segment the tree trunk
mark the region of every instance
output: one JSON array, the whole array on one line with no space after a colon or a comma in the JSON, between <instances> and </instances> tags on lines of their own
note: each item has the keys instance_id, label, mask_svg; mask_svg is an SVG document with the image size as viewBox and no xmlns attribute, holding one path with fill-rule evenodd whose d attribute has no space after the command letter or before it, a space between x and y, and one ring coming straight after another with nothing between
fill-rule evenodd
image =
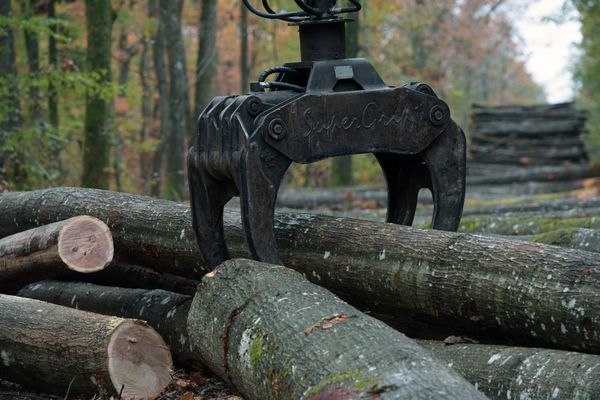
<instances>
[{"instance_id":1,"label":"tree trunk","mask_svg":"<svg viewBox=\"0 0 600 400\"><path fill-rule=\"evenodd\" d=\"M200 20L198 57L196 67L195 106L194 117L198 117L211 99L213 94L213 84L218 66L218 51L216 43L218 27L217 0L202 0L202 8Z\"/></svg>"},{"instance_id":2,"label":"tree trunk","mask_svg":"<svg viewBox=\"0 0 600 400\"><path fill-rule=\"evenodd\" d=\"M158 102L158 109L160 117L160 122L158 142L159 143L154 152L153 160L151 186L151 194L155 197L161 196L163 162L167 146L171 132L171 120L169 84L165 62L165 56L166 46L164 21L160 16L158 0L148 0L149 16L158 20L158 26L153 41L153 60L159 95Z\"/></svg>"},{"instance_id":3,"label":"tree trunk","mask_svg":"<svg viewBox=\"0 0 600 400\"><path fill-rule=\"evenodd\" d=\"M542 233L533 237L532 240L534 242L548 244L563 247L600 253L600 230L595 229L575 228L563 229Z\"/></svg>"},{"instance_id":4,"label":"tree trunk","mask_svg":"<svg viewBox=\"0 0 600 400\"><path fill-rule=\"evenodd\" d=\"M16 61L14 36L11 25L0 23L0 85L5 88L0 94L0 188L4 187L6 178L5 165L9 155L9 151L5 147L6 142L21 122L21 113ZM11 5L11 0L0 0L0 17L7 18L9 21L13 16Z\"/></svg>"},{"instance_id":5,"label":"tree trunk","mask_svg":"<svg viewBox=\"0 0 600 400\"><path fill-rule=\"evenodd\" d=\"M533 215L527 214L512 216L476 216L463 218L459 229L461 232L487 234L504 235L534 235L566 228L575 228L600 229L600 218L595 216L591 217L583 217L561 218L565 215L553 215L549 213L543 212L542 213Z\"/></svg>"},{"instance_id":6,"label":"tree trunk","mask_svg":"<svg viewBox=\"0 0 600 400\"><path fill-rule=\"evenodd\" d=\"M244 94L249 91L249 48L248 22L248 10L244 4L240 1L240 57L241 93Z\"/></svg>"},{"instance_id":7,"label":"tree trunk","mask_svg":"<svg viewBox=\"0 0 600 400\"><path fill-rule=\"evenodd\" d=\"M332 158L331 163L332 170L331 173L331 184L334 186L349 186L353 184L352 165L352 156L350 155L343 156ZM359 33L360 29L358 13L352 13L350 17L354 20L346 25L346 54L348 58L354 58L358 57L359 47Z\"/></svg>"},{"instance_id":8,"label":"tree trunk","mask_svg":"<svg viewBox=\"0 0 600 400\"><path fill-rule=\"evenodd\" d=\"M337 398L413 398L478 399L484 397L460 377L434 361L433 357L402 334L345 303L326 290L308 282L298 273L283 267L241 259L230 261L204 277L192 302L188 322L188 328L192 344L207 366L224 379L230 382L249 399L310 399Z\"/></svg>"},{"instance_id":9,"label":"tree trunk","mask_svg":"<svg viewBox=\"0 0 600 400\"><path fill-rule=\"evenodd\" d=\"M112 261L114 251L110 230L103 222L95 218L85 216L81 216L47 225L38 227L0 239L0 290L14 290L34 281L59 276L70 270L82 273L88 273L100 271Z\"/></svg>"},{"instance_id":10,"label":"tree trunk","mask_svg":"<svg viewBox=\"0 0 600 400\"><path fill-rule=\"evenodd\" d=\"M123 318L134 318L144 320L162 336L168 345L176 362L181 365L199 366L199 358L191 347L187 330L187 320L192 297L162 290L128 289L117 287L99 286L87 283L52 281L43 281L29 285L19 290L19 296L26 297L64 306L100 314L117 316Z\"/></svg>"},{"instance_id":11,"label":"tree trunk","mask_svg":"<svg viewBox=\"0 0 600 400\"><path fill-rule=\"evenodd\" d=\"M171 356L162 338L151 328L143 322L99 315L50 304L40 301L4 295L0 295L0 344L1 352L0 375L4 379L18 383L26 387L67 397L78 395L91 396L95 394L121 394L122 398L144 398L157 395L170 381Z\"/></svg>"},{"instance_id":12,"label":"tree trunk","mask_svg":"<svg viewBox=\"0 0 600 400\"><path fill-rule=\"evenodd\" d=\"M39 84L40 65L39 52L39 34L35 29L25 28L24 33L25 44L29 73L31 77L29 91L29 113L32 119L38 124L42 122L44 117L43 110L41 104L41 100ZM38 12L40 5L38 0L26 0L21 3L21 9L24 16L28 19L35 17Z\"/></svg>"},{"instance_id":13,"label":"tree trunk","mask_svg":"<svg viewBox=\"0 0 600 400\"><path fill-rule=\"evenodd\" d=\"M549 167L538 167L528 168L514 172L503 173L487 174L480 176L472 176L467 179L469 185L494 184L510 184L519 182L540 181L567 181L592 177L600 177L600 165L586 165L555 166ZM477 168L471 165L470 169Z\"/></svg>"},{"instance_id":14,"label":"tree trunk","mask_svg":"<svg viewBox=\"0 0 600 400\"><path fill-rule=\"evenodd\" d=\"M151 37L144 37L141 44L142 48L139 63L139 78L142 91L142 96L140 108L142 118L139 136L139 143L144 145L149 138L149 134L152 130L152 120L153 98L155 93L148 81L148 77L151 76L151 65L149 55L151 41ZM140 168L140 176L141 180L144 184L145 192L148 192L150 188L149 184L153 178L152 175L152 162L153 151L145 150L141 152L139 164Z\"/></svg>"},{"instance_id":15,"label":"tree trunk","mask_svg":"<svg viewBox=\"0 0 600 400\"><path fill-rule=\"evenodd\" d=\"M111 139L110 130L112 107L112 102L104 98L100 94L89 91L86 97L85 132L82 185L86 187L109 188L110 146ZM96 83L101 86L111 82L111 53L113 14L110 0L85 0L88 38L87 51L87 68L88 72L96 73L98 77Z\"/></svg>"},{"instance_id":16,"label":"tree trunk","mask_svg":"<svg viewBox=\"0 0 600 400\"><path fill-rule=\"evenodd\" d=\"M185 198L186 191L184 183L184 156L186 152L184 145L186 135L191 135L190 124L190 113L188 83L186 65L185 49L181 32L181 14L184 0L159 0L160 19L164 28L165 40L168 57L168 65L170 81L170 106L171 130L169 134L167 149L167 185L165 194L167 198L180 200Z\"/></svg>"},{"instance_id":17,"label":"tree trunk","mask_svg":"<svg viewBox=\"0 0 600 400\"><path fill-rule=\"evenodd\" d=\"M277 243L286 265L303 273L314 282L328 288L356 306L391 316L401 330L410 331L410 325L402 326L403 319L410 318L435 327L438 333L494 336L519 342L600 353L600 300L598 296L600 255L538 244L518 242L459 233L423 230L396 225L305 214L277 214L275 224ZM107 223L113 233L116 253L131 262L158 270L199 278L205 271L191 228L190 210L186 205L138 196L85 189L58 188L32 192L0 194L0 237L31 227L83 214L96 216ZM225 235L233 257L247 257L238 211L226 209L224 215Z\"/></svg>"},{"instance_id":18,"label":"tree trunk","mask_svg":"<svg viewBox=\"0 0 600 400\"><path fill-rule=\"evenodd\" d=\"M48 83L48 110L49 120L51 124L55 129L59 129L58 101L56 88L52 76L50 76ZM55 73L58 68L58 56L56 35L59 33L55 22L50 25L50 33L48 39L48 61L51 72ZM48 0L48 18L53 20L56 19L56 13L55 8L56 0Z\"/></svg>"},{"instance_id":19,"label":"tree trunk","mask_svg":"<svg viewBox=\"0 0 600 400\"><path fill-rule=\"evenodd\" d=\"M600 398L600 357L595 355L535 348L523 348L492 345L466 344L447 345L441 342L419 340L417 343L433 352L441 360L464 377L490 398L499 400L524 399L589 400Z\"/></svg>"}]
</instances>

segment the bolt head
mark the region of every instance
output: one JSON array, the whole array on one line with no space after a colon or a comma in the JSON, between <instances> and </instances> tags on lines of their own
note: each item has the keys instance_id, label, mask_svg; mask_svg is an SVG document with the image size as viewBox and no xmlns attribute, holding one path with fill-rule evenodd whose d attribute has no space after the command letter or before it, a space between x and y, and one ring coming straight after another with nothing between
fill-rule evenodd
<instances>
[{"instance_id":1,"label":"bolt head","mask_svg":"<svg viewBox=\"0 0 600 400\"><path fill-rule=\"evenodd\" d=\"M276 118L271 121L268 126L268 131L270 136L275 140L280 140L284 138L286 134L285 130L285 126L283 120Z\"/></svg>"},{"instance_id":2,"label":"bolt head","mask_svg":"<svg viewBox=\"0 0 600 400\"><path fill-rule=\"evenodd\" d=\"M433 125L438 126L440 126L447 122L449 116L447 114L441 106L435 105L430 111L430 121Z\"/></svg>"}]
</instances>

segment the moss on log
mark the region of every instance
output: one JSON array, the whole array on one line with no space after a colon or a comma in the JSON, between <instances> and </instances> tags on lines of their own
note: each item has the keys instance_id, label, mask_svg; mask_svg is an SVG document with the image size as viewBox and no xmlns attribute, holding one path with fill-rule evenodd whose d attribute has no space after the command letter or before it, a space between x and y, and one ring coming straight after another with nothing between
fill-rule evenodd
<instances>
[{"instance_id":1,"label":"moss on log","mask_svg":"<svg viewBox=\"0 0 600 400\"><path fill-rule=\"evenodd\" d=\"M124 318L134 318L144 320L160 334L169 346L174 359L180 364L187 365L194 365L198 363L197 358L193 353L188 339L186 323L191 301L191 296L160 290L130 289L95 285L87 283L54 281L49 280L31 284L21 289L17 295L51 303L83 310L100 314L116 316Z\"/></svg>"},{"instance_id":2,"label":"moss on log","mask_svg":"<svg viewBox=\"0 0 600 400\"><path fill-rule=\"evenodd\" d=\"M533 237L532 242L541 243L582 250L600 253L600 230L595 229L575 228L570 229L564 229L542 233Z\"/></svg>"},{"instance_id":3,"label":"moss on log","mask_svg":"<svg viewBox=\"0 0 600 400\"><path fill-rule=\"evenodd\" d=\"M109 228L101 221L95 218L87 216L79 216L51 224L37 227L5 237L0 240L0 289L4 291L13 291L31 282L62 275L70 271L81 273L90 273L102 270L112 261L114 252L112 238Z\"/></svg>"},{"instance_id":4,"label":"moss on log","mask_svg":"<svg viewBox=\"0 0 600 400\"><path fill-rule=\"evenodd\" d=\"M277 242L286 266L304 273L308 279L331 290L357 307L389 315L400 329L410 330L411 326L402 322L409 319L433 326L439 334L491 335L517 342L600 353L600 255L539 244L518 242L469 234L422 230L390 224L303 214L277 214L275 224ZM91 213L107 222L113 233L117 252L134 263L187 276L198 277L205 271L192 234L189 208L181 204L132 195L87 189L56 188L42 191L0 194L0 235L75 215ZM234 257L247 256L238 211L225 210L226 240Z\"/></svg>"},{"instance_id":5,"label":"moss on log","mask_svg":"<svg viewBox=\"0 0 600 400\"><path fill-rule=\"evenodd\" d=\"M567 218L554 218L540 215L534 216L530 214L523 214L514 216L488 216L466 217L462 219L459 231L469 233L474 233L504 235L535 235L561 229L568 229L579 228L596 229L600 229L600 218L595 216L591 217Z\"/></svg>"},{"instance_id":6,"label":"moss on log","mask_svg":"<svg viewBox=\"0 0 600 400\"><path fill-rule=\"evenodd\" d=\"M328 398L433 399L480 399L485 398L461 377L436 361L432 355L402 334L345 303L328 291L307 281L298 273L284 267L238 259L228 261L203 278L190 310L188 325L191 341L206 364L219 375L230 382L249 399L324 399Z\"/></svg>"},{"instance_id":7,"label":"moss on log","mask_svg":"<svg viewBox=\"0 0 600 400\"><path fill-rule=\"evenodd\" d=\"M0 377L26 387L64 396L84 395L88 397L95 394L121 394L123 398L144 399L158 395L170 381L171 355L159 334L142 321L130 320L90 313L35 300L4 295L0 295Z\"/></svg>"},{"instance_id":8,"label":"moss on log","mask_svg":"<svg viewBox=\"0 0 600 400\"><path fill-rule=\"evenodd\" d=\"M420 345L430 350L439 358L445 361L447 365L457 371L477 388L492 399L503 400L526 399L591 400L600 398L600 357L595 355L546 349L474 344L457 344L448 346L442 342L418 340Z\"/></svg>"}]
</instances>

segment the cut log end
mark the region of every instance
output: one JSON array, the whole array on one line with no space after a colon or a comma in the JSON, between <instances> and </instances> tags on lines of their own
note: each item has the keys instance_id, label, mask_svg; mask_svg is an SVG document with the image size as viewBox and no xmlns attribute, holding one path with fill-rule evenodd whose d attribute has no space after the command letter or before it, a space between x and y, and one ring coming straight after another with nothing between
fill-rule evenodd
<instances>
[{"instance_id":1,"label":"cut log end","mask_svg":"<svg viewBox=\"0 0 600 400\"><path fill-rule=\"evenodd\" d=\"M171 374L172 358L167 345L156 331L141 321L125 320L116 328L109 338L108 349L108 369L112 383L117 392L124 398L146 399L155 397L171 382Z\"/></svg>"},{"instance_id":2,"label":"cut log end","mask_svg":"<svg viewBox=\"0 0 600 400\"><path fill-rule=\"evenodd\" d=\"M113 259L114 253L114 249L112 237L110 230L101 220L88 216L75 217L67 223L61 231L58 240L58 253L62 261L71 269L77 272L84 273L90 273L100 271L110 263Z\"/></svg>"}]
</instances>

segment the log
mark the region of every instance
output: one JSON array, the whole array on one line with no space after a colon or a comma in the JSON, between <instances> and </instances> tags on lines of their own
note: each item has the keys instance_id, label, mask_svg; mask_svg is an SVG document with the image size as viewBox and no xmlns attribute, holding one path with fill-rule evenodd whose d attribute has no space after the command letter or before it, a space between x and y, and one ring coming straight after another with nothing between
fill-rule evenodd
<instances>
[{"instance_id":1,"label":"log","mask_svg":"<svg viewBox=\"0 0 600 400\"><path fill-rule=\"evenodd\" d=\"M527 398L588 399L600 397L600 357L593 355L555 350L463 343L451 345L438 341L418 340L418 344L428 349L490 398L508 400L522 396L530 396ZM126 289L110 288L71 282L44 281L27 286L20 291L18 295L86 310L107 313L111 308L109 303L115 303L112 307L113 313L125 318L127 314L138 315L134 309L116 302L117 298L128 303L136 297ZM164 299L184 298L188 308L192 298L162 291L134 291L140 293L140 298L153 298L152 302L142 300L136 302L147 307L141 318L147 318L148 323L162 335L171 348L174 359L187 365L199 362L198 352L188 352L187 358L181 359L182 352L177 351L180 342L190 343L186 326L186 319L179 316L170 317L169 307L160 306ZM99 307L99 302L105 304ZM182 310L181 304L178 310Z\"/></svg>"},{"instance_id":2,"label":"log","mask_svg":"<svg viewBox=\"0 0 600 400\"><path fill-rule=\"evenodd\" d=\"M307 281L302 275L284 267L240 259L229 261L204 277L193 300L188 321L190 339L205 363L222 378L230 382L249 399L294 399L367 398L480 399L485 398L461 377L435 361L433 356L402 334L345 303L328 291Z\"/></svg>"},{"instance_id":3,"label":"log","mask_svg":"<svg viewBox=\"0 0 600 400\"><path fill-rule=\"evenodd\" d=\"M103 316L34 300L0 294L0 357L0 378L34 389L63 396L121 394L122 398L144 399L155 396L170 382L171 355L159 334L142 321Z\"/></svg>"},{"instance_id":4,"label":"log","mask_svg":"<svg viewBox=\"0 0 600 400\"><path fill-rule=\"evenodd\" d=\"M480 216L466 217L462 219L459 229L461 232L485 234L506 235L536 235L561 229L572 228L600 229L600 218L595 216L593 217L585 217L563 218L561 214L557 216L547 213L542 213L537 215L527 214L523 214L512 216Z\"/></svg>"},{"instance_id":5,"label":"log","mask_svg":"<svg viewBox=\"0 0 600 400\"><path fill-rule=\"evenodd\" d=\"M600 230L580 228L572 228L570 229L564 229L542 233L533 237L531 241L538 243L543 243L563 247L600 253Z\"/></svg>"},{"instance_id":6,"label":"log","mask_svg":"<svg viewBox=\"0 0 600 400\"><path fill-rule=\"evenodd\" d=\"M600 398L600 357L596 355L545 349L475 344L466 343L450 345L437 341L418 340L418 344L430 350L440 359L464 377L482 392L492 399L501 400L527 399L588 400Z\"/></svg>"},{"instance_id":7,"label":"log","mask_svg":"<svg viewBox=\"0 0 600 400\"><path fill-rule=\"evenodd\" d=\"M95 218L87 216L79 216L70 219L35 228L0 239L0 290L7 291L12 291L28 283L43 279L60 276L70 270L80 273L91 273L101 270L112 261L114 251L112 238L109 228L101 221Z\"/></svg>"},{"instance_id":8,"label":"log","mask_svg":"<svg viewBox=\"0 0 600 400\"><path fill-rule=\"evenodd\" d=\"M101 271L84 275L72 273L58 277L57 279L65 281L85 282L99 285L126 288L135 288L151 290L154 289L160 289L181 294L193 295L199 282L196 280L164 272L158 272L151 269L122 262L115 261Z\"/></svg>"},{"instance_id":9,"label":"log","mask_svg":"<svg viewBox=\"0 0 600 400\"><path fill-rule=\"evenodd\" d=\"M496 184L510 184L519 182L540 181L567 181L595 177L600 177L600 164L582 164L580 165L573 165L542 167L536 167L521 169L511 172L504 173L500 172L492 175L474 176L467 178L467 185Z\"/></svg>"},{"instance_id":10,"label":"log","mask_svg":"<svg viewBox=\"0 0 600 400\"><path fill-rule=\"evenodd\" d=\"M95 285L87 283L55 281L48 280L31 284L21 289L17 294L20 296L100 314L116 316L123 318L134 318L144 320L159 333L168 345L175 361L180 365L197 366L198 358L191 349L187 331L187 319L192 297L163 290L133 289Z\"/></svg>"},{"instance_id":11,"label":"log","mask_svg":"<svg viewBox=\"0 0 600 400\"><path fill-rule=\"evenodd\" d=\"M503 339L510 338L516 342L600 353L600 276L600 255L533 243L525 243L460 233L423 230L395 225L298 213L277 215L275 223L278 245L286 266L304 273L310 280L331 290L357 307L390 315L401 329L410 330L410 324L401 325L406 318L433 325L439 334L491 335ZM198 279L205 270L192 234L189 209L186 205L139 196L89 189L54 188L35 192L0 194L0 234L76 215L92 213L107 222L113 233L116 247L134 263ZM224 213L226 240L234 257L247 257L238 211L226 209Z\"/></svg>"},{"instance_id":12,"label":"log","mask_svg":"<svg viewBox=\"0 0 600 400\"><path fill-rule=\"evenodd\" d=\"M587 216L600 215L600 198L595 198L583 201L575 198L566 198L562 199L541 201L534 197L527 201L521 201L511 204L495 204L485 207L480 207L474 208L468 205L463 212L463 216L482 215L500 215L510 213L545 213L558 211L568 213L586 212L591 214Z\"/></svg>"}]
</instances>

